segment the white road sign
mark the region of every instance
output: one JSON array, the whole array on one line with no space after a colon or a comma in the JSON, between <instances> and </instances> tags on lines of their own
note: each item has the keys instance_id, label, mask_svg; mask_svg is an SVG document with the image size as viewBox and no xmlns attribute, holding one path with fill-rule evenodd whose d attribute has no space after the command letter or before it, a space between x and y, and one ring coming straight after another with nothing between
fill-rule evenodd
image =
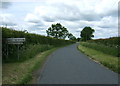
<instances>
[{"instance_id":1,"label":"white road sign","mask_svg":"<svg viewBox=\"0 0 120 86\"><path fill-rule=\"evenodd\" d=\"M24 41L25 43L25 38L7 38L6 40L8 44L23 44Z\"/></svg>"}]
</instances>

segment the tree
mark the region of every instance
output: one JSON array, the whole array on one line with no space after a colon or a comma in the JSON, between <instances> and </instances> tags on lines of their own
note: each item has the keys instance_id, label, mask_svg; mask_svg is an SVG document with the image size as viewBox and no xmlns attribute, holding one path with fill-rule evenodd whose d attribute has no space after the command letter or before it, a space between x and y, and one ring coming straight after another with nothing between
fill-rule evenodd
<instances>
[{"instance_id":1,"label":"tree","mask_svg":"<svg viewBox=\"0 0 120 86\"><path fill-rule=\"evenodd\" d=\"M79 42L81 38L78 37L77 40Z\"/></svg>"},{"instance_id":2,"label":"tree","mask_svg":"<svg viewBox=\"0 0 120 86\"><path fill-rule=\"evenodd\" d=\"M76 40L76 38L77 37L73 36L73 34L69 33L68 36L69 40Z\"/></svg>"},{"instance_id":3,"label":"tree","mask_svg":"<svg viewBox=\"0 0 120 86\"><path fill-rule=\"evenodd\" d=\"M80 37L81 35L81 40L84 41L91 40L92 38L93 36L94 38L93 32L95 32L95 30L90 27L84 27L82 31L81 32Z\"/></svg>"},{"instance_id":4,"label":"tree","mask_svg":"<svg viewBox=\"0 0 120 86\"><path fill-rule=\"evenodd\" d=\"M51 27L48 28L48 30L46 30L48 36L59 39L64 39L68 36L68 32L67 28L66 28L59 23L55 24L52 24Z\"/></svg>"}]
</instances>

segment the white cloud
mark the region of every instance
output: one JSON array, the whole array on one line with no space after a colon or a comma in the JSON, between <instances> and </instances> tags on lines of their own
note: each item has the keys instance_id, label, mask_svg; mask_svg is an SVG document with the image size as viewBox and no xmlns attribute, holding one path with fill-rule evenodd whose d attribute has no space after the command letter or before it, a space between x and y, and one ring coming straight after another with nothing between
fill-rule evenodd
<instances>
[{"instance_id":1,"label":"white cloud","mask_svg":"<svg viewBox=\"0 0 120 86\"><path fill-rule=\"evenodd\" d=\"M3 13L5 14L0 14L0 25L2 25L7 26L5 25L10 26L15 26L16 25L16 21L14 16L12 14L6 13L7 14Z\"/></svg>"},{"instance_id":2,"label":"white cloud","mask_svg":"<svg viewBox=\"0 0 120 86\"><path fill-rule=\"evenodd\" d=\"M23 26L27 28L29 32L30 31L36 33L38 33L46 35L45 30L53 24L59 22L57 23L61 23L64 26L68 28L68 30L72 33L77 37L79 37L79 31L80 31L86 26L90 26L95 29L95 38L104 37L108 37L117 35L117 26L118 28L117 19L118 21L117 15L118 1L120 0L51 0L43 0L45 1L35 2L38 4L39 2L39 5L36 5L36 7L34 7L34 10L29 12L30 13L26 13L26 15L24 18L24 22L25 22ZM8 22L9 20L10 19L5 19L5 22ZM31 4L32 6L32 2L28 4ZM30 10L32 9L27 9ZM112 32L113 30L113 34Z\"/></svg>"},{"instance_id":3,"label":"white cloud","mask_svg":"<svg viewBox=\"0 0 120 86\"><path fill-rule=\"evenodd\" d=\"M118 4L119 0L100 0L99 3L97 3L95 7L95 11L99 14L103 14L106 15L107 13L111 13L110 12L118 9Z\"/></svg>"},{"instance_id":4,"label":"white cloud","mask_svg":"<svg viewBox=\"0 0 120 86\"><path fill-rule=\"evenodd\" d=\"M0 1L0 9L6 9L12 4L9 2L4 2Z\"/></svg>"},{"instance_id":5,"label":"white cloud","mask_svg":"<svg viewBox=\"0 0 120 86\"><path fill-rule=\"evenodd\" d=\"M31 13L28 13L26 16L25 21L30 22L36 22L34 23L39 22L39 20L37 16Z\"/></svg>"},{"instance_id":6,"label":"white cloud","mask_svg":"<svg viewBox=\"0 0 120 86\"><path fill-rule=\"evenodd\" d=\"M102 28L116 28L117 30L118 25L118 21L117 17L107 16L105 17L103 17L99 23L98 21L98 26Z\"/></svg>"}]
</instances>

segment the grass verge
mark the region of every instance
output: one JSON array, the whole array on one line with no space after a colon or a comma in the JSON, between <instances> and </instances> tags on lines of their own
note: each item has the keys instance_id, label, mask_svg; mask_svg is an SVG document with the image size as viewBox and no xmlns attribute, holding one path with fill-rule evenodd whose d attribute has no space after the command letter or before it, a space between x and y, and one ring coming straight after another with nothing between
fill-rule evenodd
<instances>
[{"instance_id":1,"label":"grass verge","mask_svg":"<svg viewBox=\"0 0 120 86\"><path fill-rule=\"evenodd\" d=\"M95 43L87 42L81 42L80 44L86 47L99 51L104 53L107 54L117 57L118 55L118 47L116 46L105 45L101 43L97 43L93 42Z\"/></svg>"},{"instance_id":2,"label":"grass verge","mask_svg":"<svg viewBox=\"0 0 120 86\"><path fill-rule=\"evenodd\" d=\"M30 59L23 62L9 63L3 64L2 66L3 70L2 79L2 84L25 84L32 80L32 72L37 69L42 67L42 65L46 59L49 54L50 54L58 48L54 48L49 50L48 50L44 52L40 53L33 58Z\"/></svg>"},{"instance_id":3,"label":"grass verge","mask_svg":"<svg viewBox=\"0 0 120 86\"><path fill-rule=\"evenodd\" d=\"M79 45L78 48L79 50L87 55L92 59L102 64L111 70L115 72L120 74L120 66L118 69L118 58L117 57L105 54L104 53L90 48L82 46L83 45Z\"/></svg>"},{"instance_id":4,"label":"grass verge","mask_svg":"<svg viewBox=\"0 0 120 86\"><path fill-rule=\"evenodd\" d=\"M7 59L2 61L4 62L3 63L7 64L5 63L11 63L16 62L14 63L18 62L22 62L32 58L36 55L40 53L41 52L45 52L43 51L49 50L55 47L51 45L37 44L29 44L26 46L21 46L21 48L19 52L19 57L20 57L18 61L17 54L18 53L17 50L12 51L12 46L15 47L17 46L15 45L8 45L11 47L11 51L12 53L7 54L9 55Z\"/></svg>"}]
</instances>

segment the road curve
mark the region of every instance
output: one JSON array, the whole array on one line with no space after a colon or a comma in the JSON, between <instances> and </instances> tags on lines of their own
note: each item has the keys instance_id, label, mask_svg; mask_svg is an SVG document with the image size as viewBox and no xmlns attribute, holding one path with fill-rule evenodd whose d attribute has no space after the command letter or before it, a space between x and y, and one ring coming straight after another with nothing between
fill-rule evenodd
<instances>
[{"instance_id":1,"label":"road curve","mask_svg":"<svg viewBox=\"0 0 120 86\"><path fill-rule=\"evenodd\" d=\"M74 44L63 48L61 48L56 51L49 56L45 66L44 65L43 71L41 75L38 79L37 84L118 84L118 75L110 70L95 62L91 60L85 55L79 51L77 49L77 44Z\"/></svg>"}]
</instances>

